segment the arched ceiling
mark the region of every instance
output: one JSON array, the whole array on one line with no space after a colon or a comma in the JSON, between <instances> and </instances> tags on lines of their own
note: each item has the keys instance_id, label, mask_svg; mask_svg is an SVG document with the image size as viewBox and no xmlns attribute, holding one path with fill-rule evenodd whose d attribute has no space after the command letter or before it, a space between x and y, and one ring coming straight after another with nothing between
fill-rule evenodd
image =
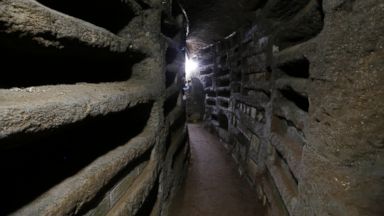
<instances>
[{"instance_id":1,"label":"arched ceiling","mask_svg":"<svg viewBox=\"0 0 384 216\"><path fill-rule=\"evenodd\" d=\"M265 2L265 0L180 0L180 2L185 9L189 19L190 34L187 39L187 43L190 49L195 50L212 43L230 34L247 21L250 11L253 11L261 2Z\"/></svg>"}]
</instances>

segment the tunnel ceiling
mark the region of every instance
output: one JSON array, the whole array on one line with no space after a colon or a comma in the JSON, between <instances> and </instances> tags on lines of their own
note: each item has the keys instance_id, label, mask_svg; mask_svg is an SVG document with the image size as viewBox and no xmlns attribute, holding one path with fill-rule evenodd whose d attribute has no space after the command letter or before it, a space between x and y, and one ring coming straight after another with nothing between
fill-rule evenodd
<instances>
[{"instance_id":1,"label":"tunnel ceiling","mask_svg":"<svg viewBox=\"0 0 384 216\"><path fill-rule=\"evenodd\" d=\"M246 22L252 11L264 2L267 2L264 0L181 0L180 2L187 12L190 24L190 33L187 40L189 48L193 50L203 47L216 41L230 34L245 22Z\"/></svg>"}]
</instances>

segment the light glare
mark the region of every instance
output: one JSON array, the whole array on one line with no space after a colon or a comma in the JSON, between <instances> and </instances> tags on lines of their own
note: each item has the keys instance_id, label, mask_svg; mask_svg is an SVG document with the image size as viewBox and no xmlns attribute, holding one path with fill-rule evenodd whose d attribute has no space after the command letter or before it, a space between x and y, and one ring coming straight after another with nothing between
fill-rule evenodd
<instances>
[{"instance_id":1,"label":"light glare","mask_svg":"<svg viewBox=\"0 0 384 216\"><path fill-rule=\"evenodd\" d=\"M187 77L191 77L190 76L198 67L198 63L195 61L191 59L189 59L186 55L185 64L185 72Z\"/></svg>"}]
</instances>

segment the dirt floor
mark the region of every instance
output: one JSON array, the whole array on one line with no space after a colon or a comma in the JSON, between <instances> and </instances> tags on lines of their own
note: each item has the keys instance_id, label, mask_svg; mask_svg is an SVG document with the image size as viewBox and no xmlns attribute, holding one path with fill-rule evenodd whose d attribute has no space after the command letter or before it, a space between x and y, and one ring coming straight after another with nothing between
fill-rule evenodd
<instances>
[{"instance_id":1,"label":"dirt floor","mask_svg":"<svg viewBox=\"0 0 384 216\"><path fill-rule=\"evenodd\" d=\"M255 190L251 188L247 181L239 176L237 170L237 166L231 157L226 151L219 139L211 134L198 124L189 124L189 130L191 150L191 162L186 180L180 191L176 195L171 208L170 216L258 216L264 216L264 211L260 202L258 201Z\"/></svg>"}]
</instances>

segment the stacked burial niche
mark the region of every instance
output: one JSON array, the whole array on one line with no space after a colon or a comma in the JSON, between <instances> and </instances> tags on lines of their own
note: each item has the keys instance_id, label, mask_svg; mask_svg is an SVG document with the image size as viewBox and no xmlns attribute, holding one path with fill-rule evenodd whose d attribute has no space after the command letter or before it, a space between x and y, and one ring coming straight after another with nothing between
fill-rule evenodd
<instances>
[{"instance_id":1,"label":"stacked burial niche","mask_svg":"<svg viewBox=\"0 0 384 216\"><path fill-rule=\"evenodd\" d=\"M303 1L299 0L291 1L275 0L277 1L263 1L252 12L253 21L239 29L227 37L200 50L197 55L200 63L199 79L203 82L205 93L205 126L227 142L225 146L239 166L239 173L247 178L255 188L259 197L267 207L269 215L383 215L384 209L381 205L383 198L383 177L382 166L384 153L377 144L383 140L382 131L384 101L378 97L384 98L381 48L383 27L383 8L378 7L379 1L338 1L319 0Z\"/></svg>"},{"instance_id":2,"label":"stacked burial niche","mask_svg":"<svg viewBox=\"0 0 384 216\"><path fill-rule=\"evenodd\" d=\"M6 0L0 2L0 49L3 53L2 64L4 75L0 82L0 169L2 173L0 189L3 198L0 205L0 215L166 215L170 199L183 179L189 157L185 123L185 105L180 98L184 74L184 54L181 48L185 39L183 13L175 1L112 0L96 2L92 1Z\"/></svg>"}]
</instances>

